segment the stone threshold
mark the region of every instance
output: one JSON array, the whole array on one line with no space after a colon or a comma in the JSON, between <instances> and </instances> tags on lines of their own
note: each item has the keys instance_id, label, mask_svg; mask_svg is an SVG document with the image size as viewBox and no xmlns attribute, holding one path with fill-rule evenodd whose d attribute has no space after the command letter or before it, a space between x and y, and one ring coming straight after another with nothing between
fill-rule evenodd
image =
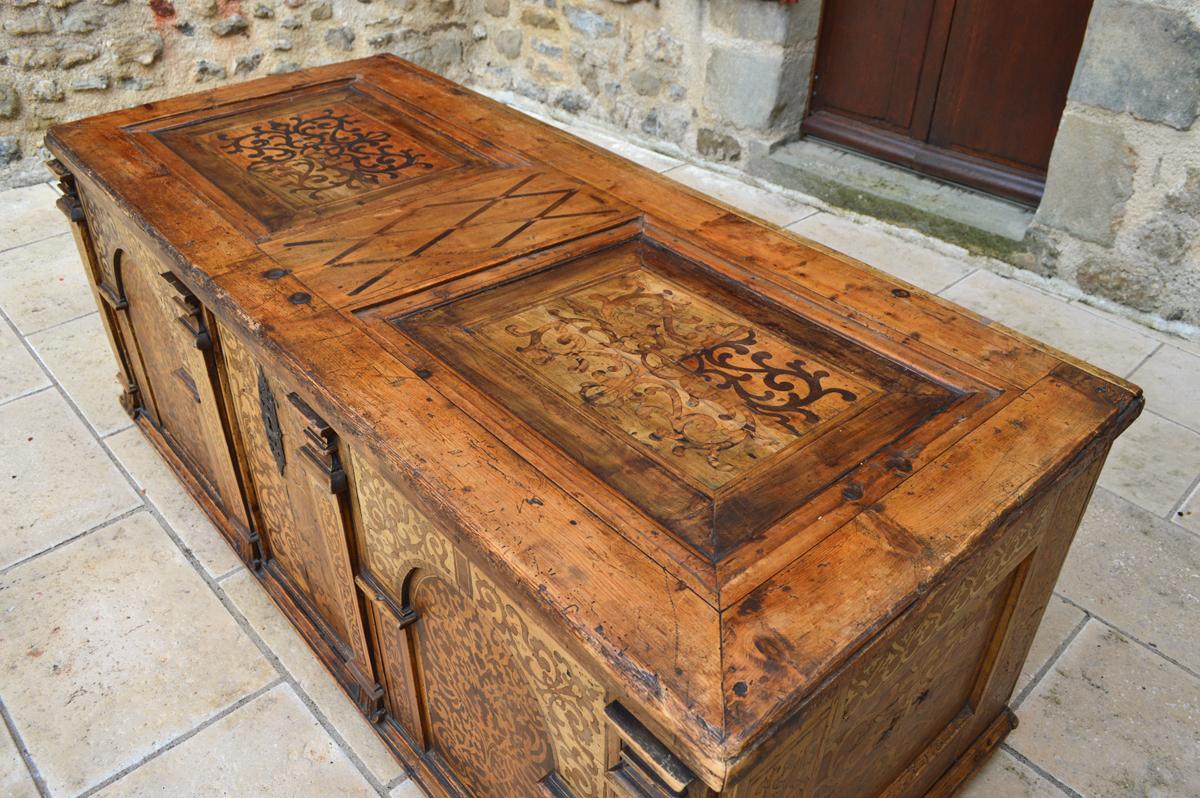
<instances>
[{"instance_id":1,"label":"stone threshold","mask_svg":"<svg viewBox=\"0 0 1200 798\"><path fill-rule=\"evenodd\" d=\"M810 137L752 151L745 167L749 175L813 196L828 204L901 226L909 227L978 254L1012 263L1020 261L1025 251L1025 233L1033 219L1034 209L965 187L950 184Z\"/></svg>"}]
</instances>

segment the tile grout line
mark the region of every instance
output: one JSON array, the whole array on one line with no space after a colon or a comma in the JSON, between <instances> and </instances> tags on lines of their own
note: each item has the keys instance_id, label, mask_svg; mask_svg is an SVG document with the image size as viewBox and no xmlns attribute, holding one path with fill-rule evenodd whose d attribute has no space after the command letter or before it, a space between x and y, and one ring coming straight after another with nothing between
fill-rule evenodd
<instances>
[{"instance_id":1,"label":"tile grout line","mask_svg":"<svg viewBox=\"0 0 1200 798\"><path fill-rule=\"evenodd\" d=\"M131 764L106 777L77 795L76 798L86 798L113 784L141 767L167 753L216 723L232 714L285 682L282 678L277 678L267 684L243 696L199 723L189 730L173 738Z\"/></svg>"},{"instance_id":2,"label":"tile grout line","mask_svg":"<svg viewBox=\"0 0 1200 798\"><path fill-rule=\"evenodd\" d=\"M1190 534L1200 536L1200 531L1192 530L1185 527L1181 524L1177 523L1174 519L1182 514L1183 508L1200 487L1200 473L1197 476L1184 492L1182 496L1171 508L1165 518L1173 526Z\"/></svg>"},{"instance_id":3,"label":"tile grout line","mask_svg":"<svg viewBox=\"0 0 1200 798\"><path fill-rule=\"evenodd\" d=\"M70 231L57 233L2 249L0 249L0 255L17 251L22 248L36 244L45 242L59 237L73 235Z\"/></svg>"},{"instance_id":4,"label":"tile grout line","mask_svg":"<svg viewBox=\"0 0 1200 798\"><path fill-rule=\"evenodd\" d=\"M1200 673L1167 654L1160 649L1147 643L1096 613L1090 611L1069 597L1056 591L1054 595L1074 607L1086 613L1089 617L1132 641L1147 651L1156 655L1180 669L1193 678L1200 680Z\"/></svg>"},{"instance_id":5,"label":"tile grout line","mask_svg":"<svg viewBox=\"0 0 1200 798\"><path fill-rule=\"evenodd\" d=\"M1086 625L1092 619L1092 615L1085 610L1081 610L1085 615L1068 634L1051 655L1043 666L1038 669L1025 686L1011 702L1011 709L1015 712L1043 679L1053 668L1056 663L1075 640Z\"/></svg>"},{"instance_id":6,"label":"tile grout line","mask_svg":"<svg viewBox=\"0 0 1200 798\"><path fill-rule=\"evenodd\" d=\"M1144 365L1166 345L1164 342L1159 341L1156 346L1131 369L1122 376L1127 380L1131 380L1134 373Z\"/></svg>"},{"instance_id":7,"label":"tile grout line","mask_svg":"<svg viewBox=\"0 0 1200 798\"><path fill-rule=\"evenodd\" d=\"M952 281L952 282L934 294L946 300L946 298L943 294L975 274L980 271L980 267L972 267L968 272ZM954 301L948 299L946 301Z\"/></svg>"},{"instance_id":8,"label":"tile grout line","mask_svg":"<svg viewBox=\"0 0 1200 798\"><path fill-rule=\"evenodd\" d=\"M214 595L225 610L284 682L290 686L309 712L375 791L386 798L381 782L373 775L362 760L319 709L311 698L270 647L237 609L216 578L207 571L191 549L186 546L173 528L154 504L143 496L147 510ZM114 464L131 485L140 492L135 479L110 449L103 438L100 443ZM243 563L219 577L223 580L242 570L247 570ZM155 449L155 455L161 457Z\"/></svg>"},{"instance_id":9,"label":"tile grout line","mask_svg":"<svg viewBox=\"0 0 1200 798\"><path fill-rule=\"evenodd\" d=\"M1071 798L1085 798L1081 794L1062 781L1044 768L1015 749L1006 741L1001 743L1000 748L1008 753Z\"/></svg>"},{"instance_id":10,"label":"tile grout line","mask_svg":"<svg viewBox=\"0 0 1200 798\"><path fill-rule=\"evenodd\" d=\"M16 569L57 551L83 538L129 518L148 509L145 503L124 511L46 548L36 552L22 559L0 568L0 576L5 576Z\"/></svg>"},{"instance_id":11,"label":"tile grout line","mask_svg":"<svg viewBox=\"0 0 1200 798\"><path fill-rule=\"evenodd\" d=\"M371 772L318 708L308 695L241 615L237 613L219 585L207 572L191 550L186 546L154 505L149 501L136 481L88 421L80 409L36 353L32 346L0 307L0 318L13 328L21 342L52 383L47 389L55 389L118 471L123 475L140 501L140 505L19 562L0 571L3 575L16 566L82 538L95 531L144 510L154 517L185 558L215 594L222 605L261 651L269 652L268 662L273 663L307 708L373 789L384 798L388 796L382 784Z\"/></svg>"},{"instance_id":12,"label":"tile grout line","mask_svg":"<svg viewBox=\"0 0 1200 798\"><path fill-rule=\"evenodd\" d=\"M12 397L6 399L0 400L0 408L21 400L35 396L46 391L51 390L56 386L52 383L46 385Z\"/></svg>"},{"instance_id":13,"label":"tile grout line","mask_svg":"<svg viewBox=\"0 0 1200 798\"><path fill-rule=\"evenodd\" d=\"M47 785L13 719L1 696L0 698L0 716L20 755L39 794L43 798L52 798L51 794Z\"/></svg>"}]
</instances>

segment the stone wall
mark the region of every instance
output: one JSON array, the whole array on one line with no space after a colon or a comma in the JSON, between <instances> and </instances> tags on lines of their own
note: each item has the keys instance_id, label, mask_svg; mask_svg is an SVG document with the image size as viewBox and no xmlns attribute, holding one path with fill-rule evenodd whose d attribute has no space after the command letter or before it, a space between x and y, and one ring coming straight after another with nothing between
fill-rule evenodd
<instances>
[{"instance_id":1,"label":"stone wall","mask_svg":"<svg viewBox=\"0 0 1200 798\"><path fill-rule=\"evenodd\" d=\"M468 55L483 30L476 23L476 0L133 0L0 0L0 186L45 179L39 149L45 130L56 123L203 88L386 51L395 53L462 82L468 77Z\"/></svg>"},{"instance_id":2,"label":"stone wall","mask_svg":"<svg viewBox=\"0 0 1200 798\"><path fill-rule=\"evenodd\" d=\"M1096 0L1050 164L1046 192L1028 236L1030 266L1045 275L1063 278L1086 291L1164 318L1200 325L1200 125L1200 4L1192 0Z\"/></svg>"},{"instance_id":3,"label":"stone wall","mask_svg":"<svg viewBox=\"0 0 1200 798\"><path fill-rule=\"evenodd\" d=\"M43 179L38 148L46 127L61 121L213 85L381 52L395 53L468 85L521 96L552 113L588 119L675 152L739 168L796 135L809 90L821 0L784 5L768 0L0 0L0 186ZM1023 245L1010 254L1012 262L1162 318L1200 324L1200 136L1195 123L1200 107L1200 3L1195 0L1097 0L1052 160L1045 198Z\"/></svg>"}]
</instances>

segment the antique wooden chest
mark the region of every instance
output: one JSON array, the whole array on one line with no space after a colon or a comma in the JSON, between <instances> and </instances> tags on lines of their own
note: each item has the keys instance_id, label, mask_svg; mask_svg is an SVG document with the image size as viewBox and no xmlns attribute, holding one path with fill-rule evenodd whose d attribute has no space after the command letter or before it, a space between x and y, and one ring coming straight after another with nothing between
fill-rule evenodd
<instances>
[{"instance_id":1,"label":"antique wooden chest","mask_svg":"<svg viewBox=\"0 0 1200 798\"><path fill-rule=\"evenodd\" d=\"M1139 389L818 245L784 233L395 58L380 57L256 81L58 126L47 139L68 213L119 363L126 407L387 742L431 795L482 798L834 797L948 795L1015 723L1006 703L1110 443L1141 410Z\"/></svg>"}]
</instances>

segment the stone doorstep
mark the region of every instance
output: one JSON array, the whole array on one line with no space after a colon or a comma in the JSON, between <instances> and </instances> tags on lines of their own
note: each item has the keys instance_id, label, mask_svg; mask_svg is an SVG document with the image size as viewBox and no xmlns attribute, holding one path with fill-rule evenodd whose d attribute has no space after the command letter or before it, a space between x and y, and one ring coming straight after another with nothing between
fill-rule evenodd
<instances>
[{"instance_id":1,"label":"stone doorstep","mask_svg":"<svg viewBox=\"0 0 1200 798\"><path fill-rule=\"evenodd\" d=\"M938 180L811 138L807 138L771 148L754 145L744 168L751 175L815 197L832 205L920 231L963 247L971 252L1009 262L1024 251L1023 237L1033 218L1034 210L981 192Z\"/></svg>"}]
</instances>

